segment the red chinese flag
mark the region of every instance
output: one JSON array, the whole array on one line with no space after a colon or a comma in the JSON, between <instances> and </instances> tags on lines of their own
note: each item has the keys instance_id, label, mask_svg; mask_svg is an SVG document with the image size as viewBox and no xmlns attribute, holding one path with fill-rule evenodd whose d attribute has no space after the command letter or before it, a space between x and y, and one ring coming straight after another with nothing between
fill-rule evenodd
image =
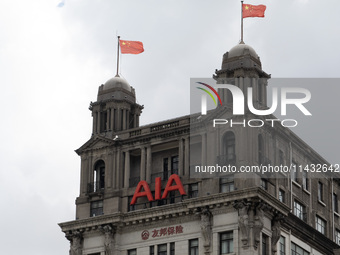
<instances>
[{"instance_id":1,"label":"red chinese flag","mask_svg":"<svg viewBox=\"0 0 340 255\"><path fill-rule=\"evenodd\" d=\"M264 17L265 9L266 11L266 6L264 5L256 5L258 6L247 4L242 4L242 11L243 15L242 16L243 18L252 17Z\"/></svg>"},{"instance_id":2,"label":"red chinese flag","mask_svg":"<svg viewBox=\"0 0 340 255\"><path fill-rule=\"evenodd\" d=\"M144 51L143 44L142 42L136 41L119 40L121 51L122 54L139 54L143 52Z\"/></svg>"}]
</instances>

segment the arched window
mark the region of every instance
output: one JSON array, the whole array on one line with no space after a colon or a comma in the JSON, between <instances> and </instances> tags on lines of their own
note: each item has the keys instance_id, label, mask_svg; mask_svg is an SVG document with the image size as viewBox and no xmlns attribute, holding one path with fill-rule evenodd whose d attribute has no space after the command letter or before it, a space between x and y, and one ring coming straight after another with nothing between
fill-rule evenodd
<instances>
[{"instance_id":1,"label":"arched window","mask_svg":"<svg viewBox=\"0 0 340 255\"><path fill-rule=\"evenodd\" d=\"M261 134L259 134L258 137L258 160L259 164L263 164L264 162L264 145L263 138Z\"/></svg>"},{"instance_id":2,"label":"arched window","mask_svg":"<svg viewBox=\"0 0 340 255\"><path fill-rule=\"evenodd\" d=\"M100 160L96 162L94 169L94 174L93 178L94 186L93 184L94 189L93 191L95 192L101 189L104 189L105 185L105 164L103 160Z\"/></svg>"},{"instance_id":3,"label":"arched window","mask_svg":"<svg viewBox=\"0 0 340 255\"><path fill-rule=\"evenodd\" d=\"M227 162L229 162L234 161L236 157L235 154L235 136L233 132L232 131L228 131L224 136L223 141L223 153Z\"/></svg>"}]
</instances>

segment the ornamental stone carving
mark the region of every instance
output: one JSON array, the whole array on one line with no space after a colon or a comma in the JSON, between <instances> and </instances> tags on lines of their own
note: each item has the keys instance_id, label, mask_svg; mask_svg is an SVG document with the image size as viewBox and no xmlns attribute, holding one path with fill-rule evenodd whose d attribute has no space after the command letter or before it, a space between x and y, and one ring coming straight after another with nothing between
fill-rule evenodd
<instances>
[{"instance_id":1,"label":"ornamental stone carving","mask_svg":"<svg viewBox=\"0 0 340 255\"><path fill-rule=\"evenodd\" d=\"M250 228L249 223L249 217L248 213L251 203L250 203L242 201L241 202L237 202L234 204L234 208L238 210L238 216L239 214L238 220L241 237L242 244L245 246L248 245L249 239L249 232Z\"/></svg>"},{"instance_id":2,"label":"ornamental stone carving","mask_svg":"<svg viewBox=\"0 0 340 255\"><path fill-rule=\"evenodd\" d=\"M254 240L254 246L255 250L256 250L260 242L260 238L261 234L264 224L264 213L263 208L264 210L265 206L263 203L261 203L257 205L255 209L254 222L253 232Z\"/></svg>"},{"instance_id":3,"label":"ornamental stone carving","mask_svg":"<svg viewBox=\"0 0 340 255\"><path fill-rule=\"evenodd\" d=\"M202 210L201 215L201 231L203 238L204 243L203 245L205 249L205 254L209 253L210 248L211 244L211 237L212 233L211 228L211 219L212 215L208 208L206 208Z\"/></svg>"},{"instance_id":4,"label":"ornamental stone carving","mask_svg":"<svg viewBox=\"0 0 340 255\"><path fill-rule=\"evenodd\" d=\"M273 218L272 223L272 228L271 226L272 234L271 244L272 250L272 254L275 255L277 252L277 247L276 245L280 238L281 234L281 222L282 222L284 218L283 215L278 214Z\"/></svg>"},{"instance_id":5,"label":"ornamental stone carving","mask_svg":"<svg viewBox=\"0 0 340 255\"><path fill-rule=\"evenodd\" d=\"M77 230L76 230L66 235L67 238L70 242L70 249L69 254L72 255L82 255L82 243L83 239L82 236L82 232Z\"/></svg>"},{"instance_id":6,"label":"ornamental stone carving","mask_svg":"<svg viewBox=\"0 0 340 255\"><path fill-rule=\"evenodd\" d=\"M112 226L108 225L104 225L106 226L103 226L102 230L105 236L104 244L105 250L105 255L113 255L114 253L114 236L115 232Z\"/></svg>"}]
</instances>

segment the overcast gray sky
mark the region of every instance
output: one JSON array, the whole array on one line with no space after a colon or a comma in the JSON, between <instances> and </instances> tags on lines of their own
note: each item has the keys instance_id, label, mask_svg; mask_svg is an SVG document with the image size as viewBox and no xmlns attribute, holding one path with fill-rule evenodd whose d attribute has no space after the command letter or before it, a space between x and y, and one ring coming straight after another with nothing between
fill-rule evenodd
<instances>
[{"instance_id":1,"label":"overcast gray sky","mask_svg":"<svg viewBox=\"0 0 340 255\"><path fill-rule=\"evenodd\" d=\"M80 160L74 151L90 138L92 121L88 108L90 101L96 101L98 87L116 74L116 33L126 40L138 40L144 43L145 52L138 55L123 55L120 72L136 90L138 103L145 105L141 120L143 124L171 118L189 113L189 91L190 77L211 77L215 70L220 68L223 54L239 42L240 34L240 1L232 0L121 0L65 0L63 7L56 7L63 1L55 0L2 0L0 4L0 34L1 134L0 155L1 159L0 184L1 213L0 226L1 254L54 255L68 254L69 244L56 223L74 219L75 211L74 199L78 196ZM340 1L300 0L252 0L245 3L267 5L266 18L245 18L245 42L253 47L261 57L263 69L274 77L339 77L340 40L338 11L340 7ZM338 107L338 102L334 102L334 107ZM338 152L338 147L331 148Z\"/></svg>"}]
</instances>

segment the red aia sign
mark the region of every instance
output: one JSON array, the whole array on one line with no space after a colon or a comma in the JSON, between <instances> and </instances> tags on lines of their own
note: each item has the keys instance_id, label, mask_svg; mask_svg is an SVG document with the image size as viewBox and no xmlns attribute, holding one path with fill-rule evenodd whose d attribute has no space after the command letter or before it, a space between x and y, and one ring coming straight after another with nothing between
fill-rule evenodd
<instances>
[{"instance_id":1,"label":"red aia sign","mask_svg":"<svg viewBox=\"0 0 340 255\"><path fill-rule=\"evenodd\" d=\"M130 204L133 205L136 203L137 198L142 197L147 197L150 202L156 200L165 199L170 191L174 191L177 190L179 191L181 195L186 195L182 184L178 175L174 174L172 174L169 178L169 179L162 195L161 197L161 177L157 177L155 180L155 197L154 199L150 190L149 186L146 181L143 180L139 182L136 189L133 197ZM141 191L143 187L144 191ZM172 184L175 182L175 185Z\"/></svg>"}]
</instances>

